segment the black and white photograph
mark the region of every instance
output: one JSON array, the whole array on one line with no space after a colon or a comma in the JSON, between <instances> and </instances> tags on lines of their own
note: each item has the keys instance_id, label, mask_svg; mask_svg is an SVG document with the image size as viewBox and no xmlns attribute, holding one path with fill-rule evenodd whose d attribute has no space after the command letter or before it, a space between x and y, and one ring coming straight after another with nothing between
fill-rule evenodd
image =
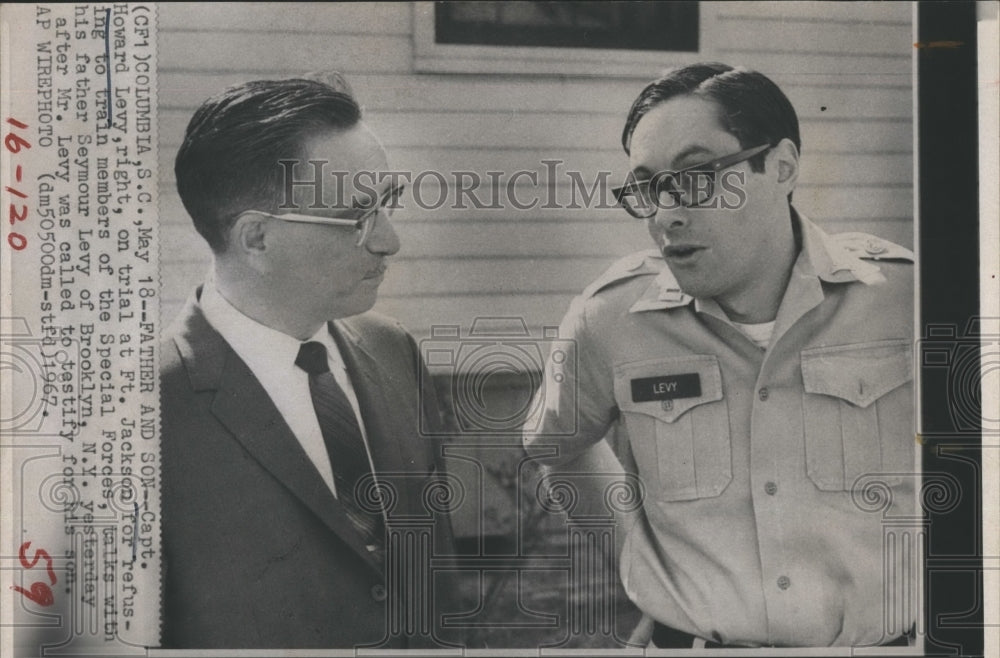
<instances>
[{"instance_id":1,"label":"black and white photograph","mask_svg":"<svg viewBox=\"0 0 1000 658\"><path fill-rule=\"evenodd\" d=\"M997 5L984 2L447 1L443 2L45 4L2 7L3 237L3 325L0 333L3 610L0 643L6 655L510 655L653 655L664 650L706 655L998 655L998 416Z\"/></svg>"}]
</instances>

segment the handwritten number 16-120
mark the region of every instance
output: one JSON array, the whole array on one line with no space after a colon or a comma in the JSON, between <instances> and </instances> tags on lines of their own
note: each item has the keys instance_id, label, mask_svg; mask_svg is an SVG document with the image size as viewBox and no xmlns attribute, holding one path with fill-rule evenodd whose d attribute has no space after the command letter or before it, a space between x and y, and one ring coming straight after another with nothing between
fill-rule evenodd
<instances>
[{"instance_id":1,"label":"handwritten number 16-120","mask_svg":"<svg viewBox=\"0 0 1000 658\"><path fill-rule=\"evenodd\" d=\"M3 138L4 147L12 154L19 154L22 149L31 149L31 144L16 132L11 131ZM13 226L18 222L26 221L28 214L28 203L20 203L20 209L18 203L12 200L8 207L8 222ZM28 194L19 189L21 183L24 176L24 170L21 164L17 164L14 168L14 186L4 186L4 190L8 192L13 196L23 200L28 199ZM28 243L26 236L21 233L11 230L7 237L8 245L17 252L26 248ZM13 118L7 118L6 123L18 129L26 130L29 126Z\"/></svg>"},{"instance_id":2,"label":"handwritten number 16-120","mask_svg":"<svg viewBox=\"0 0 1000 658\"><path fill-rule=\"evenodd\" d=\"M36 549L33 558L29 561L26 552L32 543L28 541L23 543L20 547L18 556L21 564L25 569L32 569L44 558L47 573L50 583L39 581L34 582L28 590L16 585L12 585L11 589L22 594L26 598L43 607L52 605L54 601L54 595L49 585L56 585L57 579L53 566L53 561L49 554L43 549Z\"/></svg>"}]
</instances>

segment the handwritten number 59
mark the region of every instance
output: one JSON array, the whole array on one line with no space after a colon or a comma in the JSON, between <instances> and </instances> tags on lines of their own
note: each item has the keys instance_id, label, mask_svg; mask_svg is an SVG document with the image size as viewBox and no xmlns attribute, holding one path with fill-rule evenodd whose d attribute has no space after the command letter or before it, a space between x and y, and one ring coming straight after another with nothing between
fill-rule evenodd
<instances>
[{"instance_id":1,"label":"handwritten number 59","mask_svg":"<svg viewBox=\"0 0 1000 658\"><path fill-rule=\"evenodd\" d=\"M33 569L41 560L45 560L46 571L50 582L49 584L39 581L34 582L28 590L13 584L10 588L22 594L26 598L43 607L52 605L54 601L54 595L49 585L56 585L57 579L53 566L52 557L43 549L36 549L33 558L29 561L26 552L32 543L28 541L23 543L20 547L18 556L21 564L25 569Z\"/></svg>"}]
</instances>

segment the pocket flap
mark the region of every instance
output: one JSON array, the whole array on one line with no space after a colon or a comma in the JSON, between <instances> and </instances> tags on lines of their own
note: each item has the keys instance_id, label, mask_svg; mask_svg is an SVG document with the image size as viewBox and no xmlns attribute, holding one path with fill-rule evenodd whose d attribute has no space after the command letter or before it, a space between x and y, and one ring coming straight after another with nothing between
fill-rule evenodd
<instances>
[{"instance_id":1,"label":"pocket flap","mask_svg":"<svg viewBox=\"0 0 1000 658\"><path fill-rule=\"evenodd\" d=\"M805 392L837 397L862 408L867 407L883 395L912 380L913 373L912 346L910 340L901 339L809 349L801 351L801 365Z\"/></svg>"},{"instance_id":2,"label":"pocket flap","mask_svg":"<svg viewBox=\"0 0 1000 658\"><path fill-rule=\"evenodd\" d=\"M700 405L722 399L721 372L715 355L691 355L680 357L651 359L619 365L615 369L615 396L622 411L647 415L668 423L673 423L689 410Z\"/></svg>"}]
</instances>

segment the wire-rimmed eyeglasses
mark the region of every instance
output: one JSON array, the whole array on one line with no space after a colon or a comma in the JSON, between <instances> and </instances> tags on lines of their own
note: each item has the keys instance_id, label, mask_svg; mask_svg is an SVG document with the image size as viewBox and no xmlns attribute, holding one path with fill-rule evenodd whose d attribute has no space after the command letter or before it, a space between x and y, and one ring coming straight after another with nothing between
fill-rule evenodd
<instances>
[{"instance_id":1,"label":"wire-rimmed eyeglasses","mask_svg":"<svg viewBox=\"0 0 1000 658\"><path fill-rule=\"evenodd\" d=\"M318 216L293 213L284 213L278 214L257 210L249 210L243 212L255 212L279 220L296 223L305 223L348 227L352 227L358 231L356 246L360 247L365 244L372 231L379 212L385 212L390 218L406 185L400 185L389 188L376 202L352 213L362 213L353 217L349 216L334 217Z\"/></svg>"}]
</instances>

